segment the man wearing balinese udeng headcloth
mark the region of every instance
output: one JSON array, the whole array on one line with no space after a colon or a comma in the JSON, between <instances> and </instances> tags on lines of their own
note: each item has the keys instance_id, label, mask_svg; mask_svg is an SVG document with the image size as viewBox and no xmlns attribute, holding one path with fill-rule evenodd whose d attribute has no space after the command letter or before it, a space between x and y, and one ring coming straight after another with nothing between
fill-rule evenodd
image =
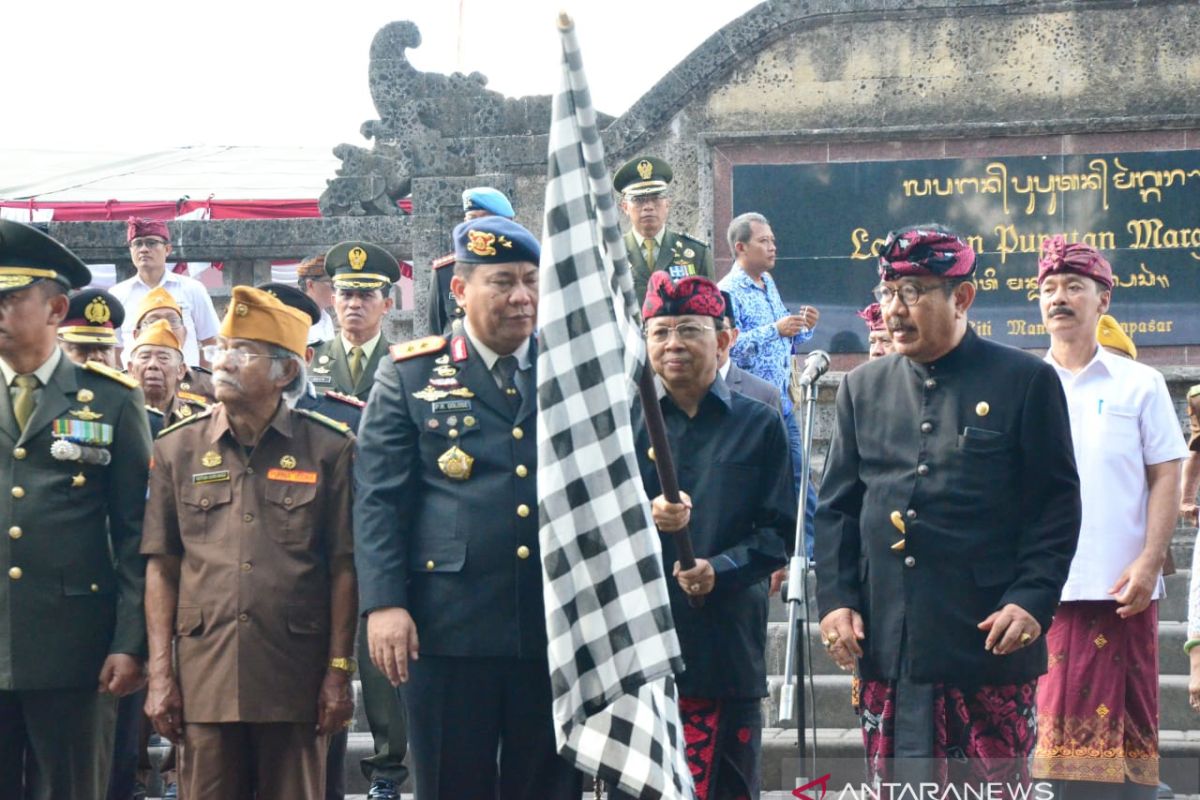
<instances>
[{"instance_id":1,"label":"man wearing balinese udeng headcloth","mask_svg":"<svg viewBox=\"0 0 1200 800\"><path fill-rule=\"evenodd\" d=\"M967 323L974 298L975 253L960 237L938 225L919 225L889 234L879 260L880 283L875 291L898 357L877 358L849 372L838 390L834 429L816 517L816 566L821 637L830 655L846 671L856 666L862 679L861 714L868 768L873 778L904 783L1028 783L1028 756L1034 744L1036 679L1046 670L1047 652L1044 640L1075 549L1081 515L1079 487L1065 398L1053 368L1030 354L980 338Z\"/></svg>"}]
</instances>

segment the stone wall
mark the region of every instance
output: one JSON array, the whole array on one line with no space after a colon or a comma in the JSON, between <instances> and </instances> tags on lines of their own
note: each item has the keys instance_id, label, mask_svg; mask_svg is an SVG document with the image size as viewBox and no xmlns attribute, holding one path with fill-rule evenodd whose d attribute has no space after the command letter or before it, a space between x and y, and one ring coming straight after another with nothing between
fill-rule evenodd
<instances>
[{"instance_id":1,"label":"stone wall","mask_svg":"<svg viewBox=\"0 0 1200 800\"><path fill-rule=\"evenodd\" d=\"M856 160L1040 151L1048 135L1070 143L1094 135L1155 136L1156 147L1200 147L1200 5L1191 0L811 0L767 0L710 36L621 116L600 116L610 165L644 152L666 158L675 168L671 225L715 242L718 271L728 268L729 254L722 241L730 213L729 164L783 152L796 160ZM408 63L406 51L421 44L414 24L398 21L382 28L372 45L369 83L380 118L362 123L372 148L341 144L334 150L344 161L321 202L329 221L179 223L189 237L186 258L223 260L297 257L355 234L378 241L415 264L415 313L404 316L397 329L423 335L430 261L448 251L451 229L461 219L460 194L464 187L489 183L511 193L520 223L541 232L549 106L547 96L508 99L486 88L486 76L421 74ZM93 260L126 262L117 222L54 226L55 234ZM396 216L395 199L411 189L412 216ZM605 69L603 53L583 53L590 71ZM1183 364L1195 359L1186 351L1165 356Z\"/></svg>"}]
</instances>

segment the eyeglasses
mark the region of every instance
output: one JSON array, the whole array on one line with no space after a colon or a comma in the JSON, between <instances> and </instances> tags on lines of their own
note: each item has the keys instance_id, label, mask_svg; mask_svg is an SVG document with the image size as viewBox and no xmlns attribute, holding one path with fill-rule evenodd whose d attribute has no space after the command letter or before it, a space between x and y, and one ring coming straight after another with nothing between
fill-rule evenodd
<instances>
[{"instance_id":1,"label":"eyeglasses","mask_svg":"<svg viewBox=\"0 0 1200 800\"><path fill-rule=\"evenodd\" d=\"M648 329L646 335L648 340L657 344L664 344L669 341L672 333L676 334L681 341L696 341L702 338L706 331L714 330L713 326L690 323L683 323L676 326L660 326Z\"/></svg>"},{"instance_id":2,"label":"eyeglasses","mask_svg":"<svg viewBox=\"0 0 1200 800\"><path fill-rule=\"evenodd\" d=\"M210 364L214 364L218 361L224 359L239 367L246 367L252 358L265 358L274 360L290 358L286 356L270 355L254 353L240 349L229 349L216 345L206 345L201 351Z\"/></svg>"},{"instance_id":3,"label":"eyeglasses","mask_svg":"<svg viewBox=\"0 0 1200 800\"><path fill-rule=\"evenodd\" d=\"M918 303L922 297L931 292L945 288L944 284L938 284L927 286L914 283L905 283L896 288L885 285L878 285L871 293L882 306L889 306L898 297L905 306L909 307Z\"/></svg>"},{"instance_id":4,"label":"eyeglasses","mask_svg":"<svg viewBox=\"0 0 1200 800\"><path fill-rule=\"evenodd\" d=\"M146 237L147 238L137 238L130 240L129 245L131 249L139 249L143 247L152 249L161 245L165 245L166 241L162 239Z\"/></svg>"}]
</instances>

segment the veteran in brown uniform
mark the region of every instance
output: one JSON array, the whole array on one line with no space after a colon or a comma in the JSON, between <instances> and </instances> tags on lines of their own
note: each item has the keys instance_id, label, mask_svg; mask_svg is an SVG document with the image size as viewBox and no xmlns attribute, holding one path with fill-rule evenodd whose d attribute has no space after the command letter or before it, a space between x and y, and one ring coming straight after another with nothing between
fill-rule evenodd
<instances>
[{"instance_id":1,"label":"veteran in brown uniform","mask_svg":"<svg viewBox=\"0 0 1200 800\"><path fill-rule=\"evenodd\" d=\"M187 329L183 319L182 309L172 295L164 288L160 286L150 291L136 309L135 334L140 334L142 330L160 320L166 321L182 349L187 338ZM210 372L202 367L185 365L184 373L176 391L182 402L205 405L215 402L215 396Z\"/></svg>"},{"instance_id":2,"label":"veteran in brown uniform","mask_svg":"<svg viewBox=\"0 0 1200 800\"><path fill-rule=\"evenodd\" d=\"M166 320L159 320L149 325L141 326L130 352L129 373L141 385L146 401L147 409L161 415L166 426L184 420L207 409L207 405L197 400L185 400L177 387L187 372L181 344Z\"/></svg>"},{"instance_id":3,"label":"veteran in brown uniform","mask_svg":"<svg viewBox=\"0 0 1200 800\"><path fill-rule=\"evenodd\" d=\"M341 423L288 406L307 385L303 358L310 320L262 290L237 286L220 330L219 344L208 349L219 403L210 411L163 430L156 442L141 552L148 555L146 602L150 644L148 713L160 734L181 743L180 794L191 800L241 798L317 800L323 796L327 738L351 720L352 651L357 617L351 529L353 434Z\"/></svg>"},{"instance_id":4,"label":"veteran in brown uniform","mask_svg":"<svg viewBox=\"0 0 1200 800\"><path fill-rule=\"evenodd\" d=\"M138 553L150 444L141 395L133 381L102 364L73 364L56 345L56 327L68 314L67 290L90 282L88 267L56 241L30 226L0 219L0 373L5 383L0 395L0 539L0 799L96 800L104 795L112 752L116 696L125 696L141 686L145 637L141 601L144 564Z\"/></svg>"}]
</instances>

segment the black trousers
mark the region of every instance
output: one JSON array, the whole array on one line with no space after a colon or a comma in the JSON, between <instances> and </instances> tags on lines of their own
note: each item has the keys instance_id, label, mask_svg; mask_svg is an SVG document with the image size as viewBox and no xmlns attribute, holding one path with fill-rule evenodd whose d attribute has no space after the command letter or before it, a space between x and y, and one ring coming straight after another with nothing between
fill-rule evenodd
<instances>
[{"instance_id":1,"label":"black trousers","mask_svg":"<svg viewBox=\"0 0 1200 800\"><path fill-rule=\"evenodd\" d=\"M502 800L578 800L582 791L582 774L557 755L551 713L551 695L548 668L545 659L471 658L424 656L410 663L409 681L401 687L410 723L409 740L416 780L416 796L424 800L450 800L498 798Z\"/></svg>"},{"instance_id":2,"label":"black trousers","mask_svg":"<svg viewBox=\"0 0 1200 800\"><path fill-rule=\"evenodd\" d=\"M106 800L130 800L133 796L139 768L143 711L147 690L144 688L118 700L112 764Z\"/></svg>"},{"instance_id":3,"label":"black trousers","mask_svg":"<svg viewBox=\"0 0 1200 800\"><path fill-rule=\"evenodd\" d=\"M117 700L109 695L99 694L94 687L79 690L0 691L0 800L94 800L105 796L112 754Z\"/></svg>"}]
</instances>

